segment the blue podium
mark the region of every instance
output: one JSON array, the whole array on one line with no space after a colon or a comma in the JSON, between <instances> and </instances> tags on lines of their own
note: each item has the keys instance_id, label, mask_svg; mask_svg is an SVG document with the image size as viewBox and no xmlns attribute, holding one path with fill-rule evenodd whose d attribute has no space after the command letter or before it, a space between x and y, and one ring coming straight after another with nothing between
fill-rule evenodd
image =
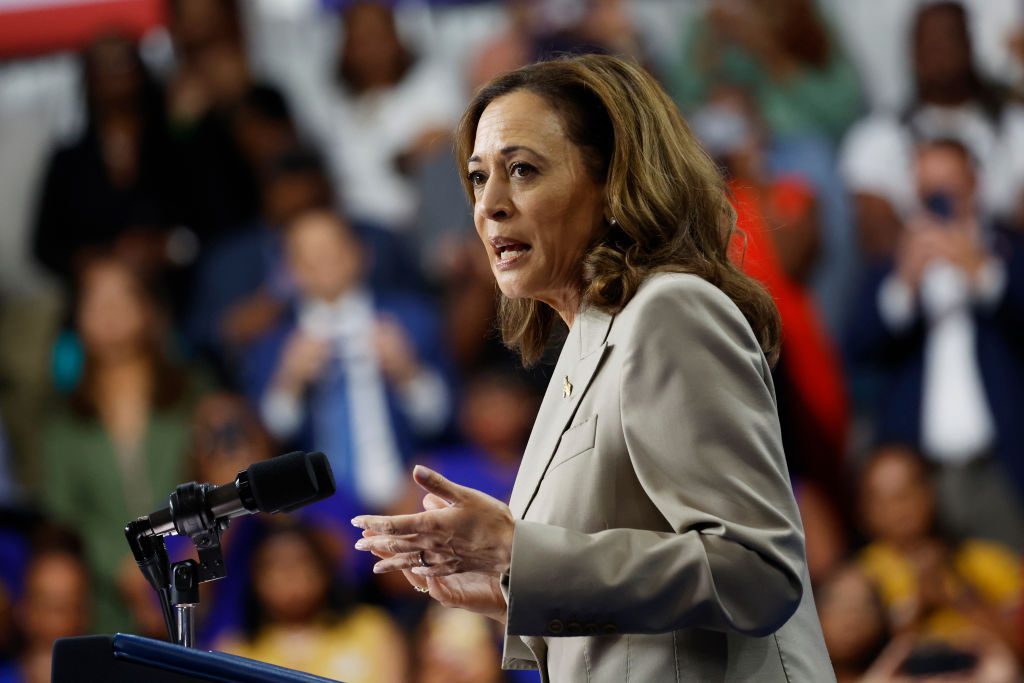
<instances>
[{"instance_id":1,"label":"blue podium","mask_svg":"<svg viewBox=\"0 0 1024 683\"><path fill-rule=\"evenodd\" d=\"M161 641L130 635L117 634L59 639L54 645L51 683L173 683L196 682L246 683L338 683L332 680L223 653L201 651Z\"/></svg>"}]
</instances>

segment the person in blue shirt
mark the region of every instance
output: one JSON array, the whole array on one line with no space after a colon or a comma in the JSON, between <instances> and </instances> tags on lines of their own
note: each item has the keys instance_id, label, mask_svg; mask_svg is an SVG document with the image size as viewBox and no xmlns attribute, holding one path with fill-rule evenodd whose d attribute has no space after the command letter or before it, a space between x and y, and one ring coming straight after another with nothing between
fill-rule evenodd
<instances>
[{"instance_id":1,"label":"person in blue shirt","mask_svg":"<svg viewBox=\"0 0 1024 683\"><path fill-rule=\"evenodd\" d=\"M298 294L278 323L246 348L242 375L246 394L258 408L266 427L279 441L306 450L321 450L327 454L340 489L336 499L381 510L395 502L403 490L405 464L416 450L445 432L450 422L452 400L441 347L439 317L417 296L375 287L367 280L366 253L351 225L333 211L313 210L291 221L284 234L284 253Z\"/></svg>"}]
</instances>

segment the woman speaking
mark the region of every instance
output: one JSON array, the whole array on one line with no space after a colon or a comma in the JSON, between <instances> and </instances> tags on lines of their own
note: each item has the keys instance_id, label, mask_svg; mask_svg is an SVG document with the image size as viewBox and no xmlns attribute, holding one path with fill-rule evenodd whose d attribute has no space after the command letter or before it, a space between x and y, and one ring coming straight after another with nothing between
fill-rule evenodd
<instances>
[{"instance_id":1,"label":"woman speaking","mask_svg":"<svg viewBox=\"0 0 1024 683\"><path fill-rule=\"evenodd\" d=\"M539 360L558 316L570 328L527 446L509 505L417 466L412 476L427 493L422 513L400 516L358 516L352 523L365 530L356 547L380 556L375 572L403 571L412 585L446 605L483 613L505 624L504 668L540 668L542 680L555 682L776 681L821 683L834 680L810 593L801 528L783 454L770 366L778 351L779 323L771 298L728 258L736 219L716 168L700 148L670 99L649 75L632 63L606 56L587 56L535 64L501 76L477 93L458 126L456 146L477 228L501 293L500 323L505 342L518 350L526 364Z\"/></svg>"}]
</instances>

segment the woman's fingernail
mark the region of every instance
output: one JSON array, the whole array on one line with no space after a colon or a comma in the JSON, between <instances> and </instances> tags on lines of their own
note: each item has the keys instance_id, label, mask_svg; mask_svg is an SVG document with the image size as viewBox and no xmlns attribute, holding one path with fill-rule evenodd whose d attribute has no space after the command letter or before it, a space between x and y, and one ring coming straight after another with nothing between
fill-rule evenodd
<instances>
[{"instance_id":1,"label":"woman's fingernail","mask_svg":"<svg viewBox=\"0 0 1024 683\"><path fill-rule=\"evenodd\" d=\"M384 569L380 567L380 565L379 564L375 564L373 568L373 573L376 574L384 573Z\"/></svg>"},{"instance_id":2,"label":"woman's fingernail","mask_svg":"<svg viewBox=\"0 0 1024 683\"><path fill-rule=\"evenodd\" d=\"M359 539L355 544L355 548L359 550L366 550L369 546L369 542L365 539Z\"/></svg>"},{"instance_id":3,"label":"woman's fingernail","mask_svg":"<svg viewBox=\"0 0 1024 683\"><path fill-rule=\"evenodd\" d=\"M365 528L363 521L360 517L356 517L351 520L351 524L356 527L361 529Z\"/></svg>"}]
</instances>

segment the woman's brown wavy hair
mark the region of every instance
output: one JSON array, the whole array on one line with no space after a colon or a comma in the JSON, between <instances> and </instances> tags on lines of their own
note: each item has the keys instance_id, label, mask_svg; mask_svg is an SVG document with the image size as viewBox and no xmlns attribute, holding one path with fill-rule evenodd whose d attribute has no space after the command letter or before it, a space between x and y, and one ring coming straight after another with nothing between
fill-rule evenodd
<instances>
[{"instance_id":1,"label":"woman's brown wavy hair","mask_svg":"<svg viewBox=\"0 0 1024 683\"><path fill-rule=\"evenodd\" d=\"M579 148L592 176L605 187L607 209L614 222L603 226L583 260L581 302L615 315L630 301L643 281L654 272L688 272L714 284L733 300L750 324L766 357L774 364L779 352L780 324L777 309L765 288L742 272L729 257L736 228L736 215L717 167L696 141L677 108L654 78L635 63L611 56L583 55L536 63L497 77L477 93L459 123L455 142L456 164L463 169L474 147L478 122L485 108L497 98L523 89L543 97L559 114L568 137ZM557 316L554 310L534 299L510 299L500 296L499 324L505 344L519 351L525 365L536 363L543 354ZM475 194L465 173L462 180L472 205Z\"/></svg>"}]
</instances>

